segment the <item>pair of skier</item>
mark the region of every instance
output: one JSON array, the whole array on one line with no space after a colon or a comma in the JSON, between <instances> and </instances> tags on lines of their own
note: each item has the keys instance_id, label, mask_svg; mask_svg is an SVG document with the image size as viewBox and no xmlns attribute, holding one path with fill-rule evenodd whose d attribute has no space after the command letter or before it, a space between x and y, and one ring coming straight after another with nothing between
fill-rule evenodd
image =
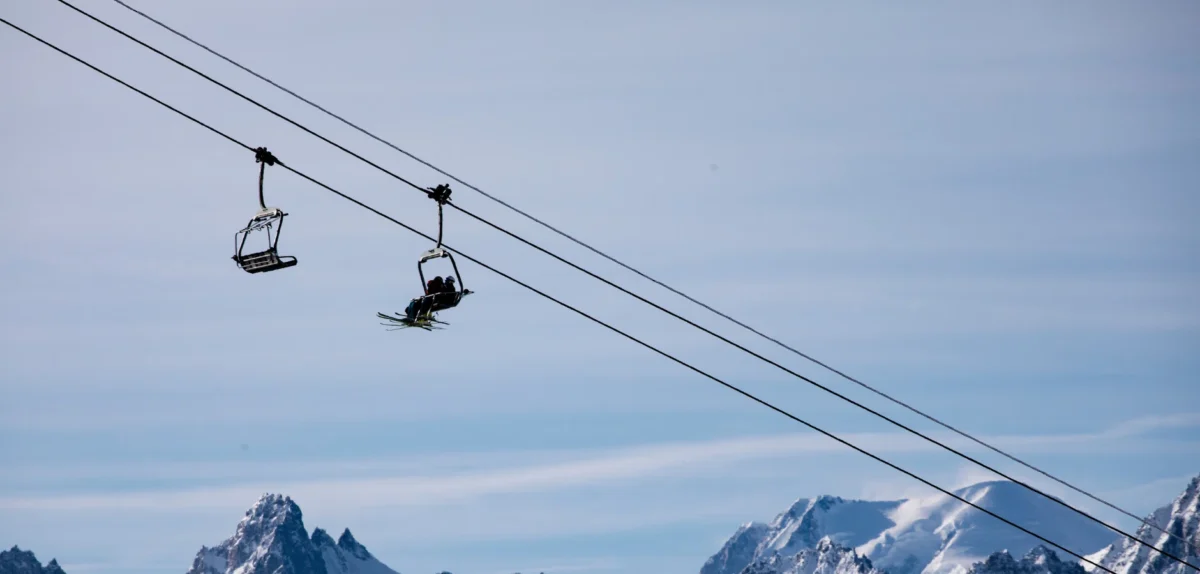
<instances>
[{"instance_id":1,"label":"pair of skier","mask_svg":"<svg viewBox=\"0 0 1200 574\"><path fill-rule=\"evenodd\" d=\"M425 316L432 312L446 307L456 297L457 293L454 276L448 276L443 280L439 275L427 282L425 295L412 300L404 311L409 320L415 320L420 316Z\"/></svg>"},{"instance_id":2,"label":"pair of skier","mask_svg":"<svg viewBox=\"0 0 1200 574\"><path fill-rule=\"evenodd\" d=\"M456 291L455 284L455 280L454 276L447 276L444 281L441 276L437 276L427 282L426 295L433 295L443 293L453 293Z\"/></svg>"}]
</instances>

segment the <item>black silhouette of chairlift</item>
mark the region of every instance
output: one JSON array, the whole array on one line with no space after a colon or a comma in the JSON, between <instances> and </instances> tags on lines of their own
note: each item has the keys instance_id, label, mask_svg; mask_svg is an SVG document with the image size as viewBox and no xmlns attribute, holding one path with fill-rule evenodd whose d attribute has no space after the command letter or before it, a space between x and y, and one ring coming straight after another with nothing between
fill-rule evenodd
<instances>
[{"instance_id":1,"label":"black silhouette of chairlift","mask_svg":"<svg viewBox=\"0 0 1200 574\"><path fill-rule=\"evenodd\" d=\"M262 273L295 266L298 262L294 256L282 256L278 254L277 247L284 217L288 214L278 208L265 206L263 184L266 165L273 165L279 161L265 147L256 148L256 162L260 163L259 186L259 199L260 209L244 228L235 234L235 254L233 258L239 267L249 273ZM252 233L260 230L266 231L268 249L250 253L244 253L247 240ZM274 226L275 232L273 239L271 231Z\"/></svg>"},{"instance_id":2,"label":"black silhouette of chairlift","mask_svg":"<svg viewBox=\"0 0 1200 574\"><path fill-rule=\"evenodd\" d=\"M457 307L464 296L473 293L463 286L461 274L451 253L441 245L443 230L443 204L448 203L451 191L448 185L441 185L427 189L427 195L438 203L438 232L437 245L420 256L418 262L418 273L421 284L421 295L411 300L409 308L403 316L377 313L377 317L389 321L383 325L399 329L415 327L430 330L441 329L440 325L449 325L433 317L434 312ZM441 258L449 258L453 269L453 276L457 278L458 287L456 291L429 292L423 269L424 263Z\"/></svg>"},{"instance_id":3,"label":"black silhouette of chairlift","mask_svg":"<svg viewBox=\"0 0 1200 574\"><path fill-rule=\"evenodd\" d=\"M432 298L432 305L428 312L434 312L455 307L460 303L464 295L471 293L462 282L462 278L452 254L443 247L439 246L422 254L418 262L418 271L423 292L428 287L423 271L423 264L433 259L446 258L450 260L459 287L455 292L426 293L425 297Z\"/></svg>"},{"instance_id":4,"label":"black silhouette of chairlift","mask_svg":"<svg viewBox=\"0 0 1200 574\"><path fill-rule=\"evenodd\" d=\"M459 304L464 296L473 292L466 289L456 263L451 253L442 246L442 238L444 229L443 220L443 205L448 203L452 190L448 185L443 184L426 190L427 196L438 204L438 232L437 243L434 248L422 254L418 262L418 273L420 278L422 291L426 294L420 299L431 299L431 305L426 307L430 313L455 307ZM452 292L428 293L426 280L423 271L423 265L428 261L440 258L449 258L458 284L458 289Z\"/></svg>"}]
</instances>

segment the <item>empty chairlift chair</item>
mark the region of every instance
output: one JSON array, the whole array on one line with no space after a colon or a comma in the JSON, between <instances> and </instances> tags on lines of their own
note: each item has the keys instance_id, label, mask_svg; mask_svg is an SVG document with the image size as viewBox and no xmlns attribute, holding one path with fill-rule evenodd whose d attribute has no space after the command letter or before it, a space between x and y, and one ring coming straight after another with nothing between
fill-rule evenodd
<instances>
[{"instance_id":1,"label":"empty chairlift chair","mask_svg":"<svg viewBox=\"0 0 1200 574\"><path fill-rule=\"evenodd\" d=\"M277 245L282 225L283 219L287 214L278 208L267 208L259 212L244 229L235 234L236 253L233 258L241 268L249 273L268 272L293 266L297 264L297 260L294 256L278 255ZM268 249L250 253L245 253L246 241L252 233L260 230L266 232ZM272 239L272 227L276 228Z\"/></svg>"},{"instance_id":2,"label":"empty chairlift chair","mask_svg":"<svg viewBox=\"0 0 1200 574\"><path fill-rule=\"evenodd\" d=\"M278 160L264 148L256 148L256 162L260 163L259 188L259 199L260 209L244 228L235 234L235 254L233 258L239 267L249 273L263 273L295 266L298 261L294 256L282 256L278 254L277 247L284 217L288 214L278 208L267 207L264 200L263 181L266 166L275 164ZM267 238L267 246L266 250L245 253L246 244L250 235L258 231L265 231ZM276 233L272 235L272 227Z\"/></svg>"}]
</instances>

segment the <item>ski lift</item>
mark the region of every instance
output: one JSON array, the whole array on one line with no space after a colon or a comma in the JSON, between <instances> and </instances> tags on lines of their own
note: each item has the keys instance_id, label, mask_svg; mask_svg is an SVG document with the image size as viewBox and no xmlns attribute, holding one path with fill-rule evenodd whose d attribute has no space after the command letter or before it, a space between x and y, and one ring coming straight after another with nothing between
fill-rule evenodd
<instances>
[{"instance_id":1,"label":"ski lift","mask_svg":"<svg viewBox=\"0 0 1200 574\"><path fill-rule=\"evenodd\" d=\"M443 224L442 206L449 201L450 189L448 185L440 185L427 191L428 196L438 202L439 228L437 245L432 249L422 254L418 261L418 271L423 295L412 299L406 309L403 317L377 313L378 317L389 321L386 325L402 328L416 327L428 330L441 329L440 325L449 324L435 319L434 313L456 307L465 295L472 294L470 290L464 288L458 268L452 254L441 245ZM439 276L426 283L423 266L426 262L443 258L449 258L454 275L448 275L444 280Z\"/></svg>"},{"instance_id":2,"label":"ski lift","mask_svg":"<svg viewBox=\"0 0 1200 574\"><path fill-rule=\"evenodd\" d=\"M299 262L292 256L280 256L276 250L284 218L287 214L279 208L267 207L264 200L263 183L266 165L275 165L278 161L264 146L255 149L256 162L260 163L259 188L259 199L260 209L244 228L235 234L235 254L233 258L238 266L249 273L267 272L294 266ZM257 231L266 231L268 249L250 253L244 253L248 236ZM271 228L276 229L272 239Z\"/></svg>"},{"instance_id":3,"label":"ski lift","mask_svg":"<svg viewBox=\"0 0 1200 574\"><path fill-rule=\"evenodd\" d=\"M463 287L459 270L451 253L442 247L436 247L423 254L418 262L418 271L422 287L425 292L425 297L432 297L431 311L438 311L455 307L460 303L463 297L471 292ZM443 283L443 290L436 292L430 292L430 284L426 281L422 266L428 261L441 258L449 258L453 271L453 275L447 275ZM457 289L453 288L457 277Z\"/></svg>"}]
</instances>

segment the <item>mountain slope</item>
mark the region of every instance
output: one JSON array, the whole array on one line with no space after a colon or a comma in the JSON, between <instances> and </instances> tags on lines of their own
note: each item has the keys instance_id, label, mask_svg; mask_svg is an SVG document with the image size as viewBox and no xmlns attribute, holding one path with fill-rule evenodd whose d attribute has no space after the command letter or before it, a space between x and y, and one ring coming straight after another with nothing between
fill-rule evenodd
<instances>
[{"instance_id":1,"label":"mountain slope","mask_svg":"<svg viewBox=\"0 0 1200 574\"><path fill-rule=\"evenodd\" d=\"M1143 524L1135 534L1139 539L1173 555L1184 559L1200 568L1200 474L1192 479L1181 494L1170 504L1160 508L1147 517L1146 521L1157 525L1170 533L1173 537ZM1119 574L1194 574L1194 571L1128 538L1122 537L1088 558ZM1088 570L1097 570L1089 565Z\"/></svg>"},{"instance_id":2,"label":"mountain slope","mask_svg":"<svg viewBox=\"0 0 1200 574\"><path fill-rule=\"evenodd\" d=\"M811 548L803 549L789 556L781 553L775 553L769 557L758 560L741 570L741 574L884 574L873 567L870 560L857 555L853 549L834 542L828 537L823 537Z\"/></svg>"},{"instance_id":3,"label":"mountain slope","mask_svg":"<svg viewBox=\"0 0 1200 574\"><path fill-rule=\"evenodd\" d=\"M366 548L355 540L349 529L344 530L336 543L324 530L316 528L312 536L312 542L321 555L329 574L397 574L393 570L384 565L368 552Z\"/></svg>"},{"instance_id":4,"label":"mountain slope","mask_svg":"<svg viewBox=\"0 0 1200 574\"><path fill-rule=\"evenodd\" d=\"M1040 544L1019 561L1006 551L997 552L988 557L986 561L973 565L968 574L1084 574L1084 568L1077 562L1063 562L1054 551Z\"/></svg>"},{"instance_id":5,"label":"mountain slope","mask_svg":"<svg viewBox=\"0 0 1200 574\"><path fill-rule=\"evenodd\" d=\"M289 497L267 493L259 499L238 524L233 536L215 547L201 547L188 574L398 574L374 558L363 546L356 541L347 529L336 543L324 530L317 528L310 539L304 526L300 509Z\"/></svg>"},{"instance_id":6,"label":"mountain slope","mask_svg":"<svg viewBox=\"0 0 1200 574\"><path fill-rule=\"evenodd\" d=\"M1043 542L979 510L946 496L937 497L907 501L892 514L896 525L880 533L868 543L858 548L859 552L871 558L878 566L896 574L909 574L919 564L924 574L948 573L966 569L997 551L1005 550L1023 555ZM976 484L956 491L956 495L1076 551L1093 552L1112 539L1112 531L1009 480Z\"/></svg>"},{"instance_id":7,"label":"mountain slope","mask_svg":"<svg viewBox=\"0 0 1200 574\"><path fill-rule=\"evenodd\" d=\"M869 541L872 533L877 532L894 524L886 515L900 503L892 502L848 501L839 497L821 496L814 499L800 498L768 524L755 522L743 525L726 543L723 548L702 567L701 574L737 574L750 564L777 554L788 558L802 550L816 548L821 540L826 538L843 546L854 547Z\"/></svg>"},{"instance_id":8,"label":"mountain slope","mask_svg":"<svg viewBox=\"0 0 1200 574\"><path fill-rule=\"evenodd\" d=\"M875 569L894 574L940 574L963 573L1002 549L1022 555L1034 549L1041 541L950 497L942 495L919 499L895 501L860 501L828 496L799 500L769 524L753 523L743 525L701 569L701 574L740 574L753 564L757 574L782 574L793 567L793 557L808 550L831 552L839 545L852 548L858 556L868 559ZM979 483L959 490L955 494L1067 546L1085 552L1095 552L1112 540L1112 532L1056 503L1009 481ZM827 538L836 545L821 547L820 541ZM814 558L806 554L807 564Z\"/></svg>"},{"instance_id":9,"label":"mountain slope","mask_svg":"<svg viewBox=\"0 0 1200 574\"><path fill-rule=\"evenodd\" d=\"M740 572L762 554L762 543L770 534L769 526L762 523L748 523L743 525L732 535L718 552L707 560L700 570L700 574L735 574Z\"/></svg>"},{"instance_id":10,"label":"mountain slope","mask_svg":"<svg viewBox=\"0 0 1200 574\"><path fill-rule=\"evenodd\" d=\"M23 551L15 544L10 550L0 551L0 574L65 574L54 558L43 567L32 552L27 550Z\"/></svg>"}]
</instances>

